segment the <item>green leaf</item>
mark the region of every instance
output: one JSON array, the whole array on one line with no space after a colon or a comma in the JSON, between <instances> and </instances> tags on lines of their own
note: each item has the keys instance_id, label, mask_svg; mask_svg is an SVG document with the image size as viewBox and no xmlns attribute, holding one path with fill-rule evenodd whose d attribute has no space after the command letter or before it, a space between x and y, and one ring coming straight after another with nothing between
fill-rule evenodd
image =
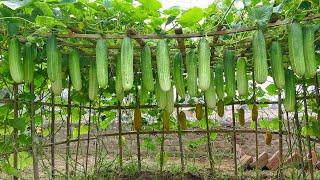
<instances>
[{"instance_id":1,"label":"green leaf","mask_svg":"<svg viewBox=\"0 0 320 180\"><path fill-rule=\"evenodd\" d=\"M156 145L154 143L152 139L147 137L148 138L144 138L142 145L142 149L143 148L150 151L154 151L156 149Z\"/></svg>"},{"instance_id":2,"label":"green leaf","mask_svg":"<svg viewBox=\"0 0 320 180\"><path fill-rule=\"evenodd\" d=\"M157 0L140 0L138 1L142 4L143 8L149 11L155 11L159 10L162 6L162 4Z\"/></svg>"},{"instance_id":3,"label":"green leaf","mask_svg":"<svg viewBox=\"0 0 320 180\"><path fill-rule=\"evenodd\" d=\"M271 130L275 131L279 131L279 126L281 122L279 119L280 118L273 118L270 122L269 126Z\"/></svg>"},{"instance_id":4,"label":"green leaf","mask_svg":"<svg viewBox=\"0 0 320 180\"><path fill-rule=\"evenodd\" d=\"M210 133L210 139L213 141L215 141L217 137L218 133Z\"/></svg>"},{"instance_id":5,"label":"green leaf","mask_svg":"<svg viewBox=\"0 0 320 180\"><path fill-rule=\"evenodd\" d=\"M249 16L256 24L260 29L265 28L270 18L273 11L273 10L272 6L257 6L253 8L249 11Z\"/></svg>"},{"instance_id":6,"label":"green leaf","mask_svg":"<svg viewBox=\"0 0 320 180\"><path fill-rule=\"evenodd\" d=\"M195 7L193 8L192 8L183 13L181 17L179 19L180 24L184 27L190 27L195 25L203 18L204 14L203 10L201 8Z\"/></svg>"},{"instance_id":7,"label":"green leaf","mask_svg":"<svg viewBox=\"0 0 320 180\"><path fill-rule=\"evenodd\" d=\"M266 119L261 119L260 118L259 123L260 128L267 129L269 128L269 121Z\"/></svg>"},{"instance_id":8,"label":"green leaf","mask_svg":"<svg viewBox=\"0 0 320 180\"><path fill-rule=\"evenodd\" d=\"M4 1L0 2L0 4L3 4L9 8L13 10L15 10L22 7L26 6L33 0L7 0L9 1Z\"/></svg>"},{"instance_id":9,"label":"green leaf","mask_svg":"<svg viewBox=\"0 0 320 180\"><path fill-rule=\"evenodd\" d=\"M174 6L170 8L163 11L166 15L173 16L178 16L179 15L181 11L180 7L176 6Z\"/></svg>"},{"instance_id":10,"label":"green leaf","mask_svg":"<svg viewBox=\"0 0 320 180\"><path fill-rule=\"evenodd\" d=\"M276 86L274 85L276 84L271 84L267 86L266 89L269 95L273 96L278 94L278 90Z\"/></svg>"},{"instance_id":11,"label":"green leaf","mask_svg":"<svg viewBox=\"0 0 320 180\"><path fill-rule=\"evenodd\" d=\"M80 130L79 134L78 133L79 128L78 130L78 128L74 128L73 131L73 138L78 138L78 135L79 135L82 135L87 134L89 129L87 125L81 125L80 128Z\"/></svg>"},{"instance_id":12,"label":"green leaf","mask_svg":"<svg viewBox=\"0 0 320 180\"><path fill-rule=\"evenodd\" d=\"M16 119L12 119L9 121L9 125L16 129L21 130L19 131L24 131L26 127L26 125L25 118L18 118Z\"/></svg>"},{"instance_id":13,"label":"green leaf","mask_svg":"<svg viewBox=\"0 0 320 180\"><path fill-rule=\"evenodd\" d=\"M44 27L42 26L46 27L51 28L49 27L59 26L66 27L66 25L58 20L52 17L46 16L37 16L35 20L36 24L41 27Z\"/></svg>"},{"instance_id":14,"label":"green leaf","mask_svg":"<svg viewBox=\"0 0 320 180\"><path fill-rule=\"evenodd\" d=\"M21 178L22 178L22 176L19 170L16 169L9 164L8 163L4 163L2 166L2 168L6 174L15 176Z\"/></svg>"},{"instance_id":15,"label":"green leaf","mask_svg":"<svg viewBox=\"0 0 320 180\"><path fill-rule=\"evenodd\" d=\"M32 159L31 155L27 152L23 151L24 152L19 152L18 155L18 160L19 158L18 164L18 168L21 170L28 168L32 163ZM13 158L14 160L13 156L14 157L12 153L9 158L10 165L11 164L13 164Z\"/></svg>"},{"instance_id":16,"label":"green leaf","mask_svg":"<svg viewBox=\"0 0 320 180\"><path fill-rule=\"evenodd\" d=\"M307 10L311 9L312 5L310 1L305 1L307 0L303 1L302 1L299 6L299 9L306 10Z\"/></svg>"},{"instance_id":17,"label":"green leaf","mask_svg":"<svg viewBox=\"0 0 320 180\"><path fill-rule=\"evenodd\" d=\"M45 16L52 16L54 15L53 12L47 3L41 2L34 2L34 5L42 11Z\"/></svg>"}]
</instances>

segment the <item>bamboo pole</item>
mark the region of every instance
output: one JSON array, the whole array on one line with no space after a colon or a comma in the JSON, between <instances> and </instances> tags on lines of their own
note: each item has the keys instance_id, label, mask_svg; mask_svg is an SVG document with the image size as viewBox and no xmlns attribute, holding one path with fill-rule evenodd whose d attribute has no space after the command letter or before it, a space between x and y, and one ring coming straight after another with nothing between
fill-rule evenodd
<instances>
[{"instance_id":1,"label":"bamboo pole","mask_svg":"<svg viewBox=\"0 0 320 180\"><path fill-rule=\"evenodd\" d=\"M320 95L319 88L318 79L317 75L318 77L317 73L314 78L315 93L316 95L316 101L318 105L317 120L320 121Z\"/></svg>"},{"instance_id":2,"label":"bamboo pole","mask_svg":"<svg viewBox=\"0 0 320 180\"><path fill-rule=\"evenodd\" d=\"M278 101L261 102L257 101L255 103L248 101L235 101L232 103L224 104L227 105L232 105L232 104L236 105L247 104L247 105L258 104L265 105L278 104ZM116 110L120 108L121 109L134 109L135 107L135 105L118 106L119 105L108 105L106 106L101 106L100 110ZM140 105L141 110L142 109L146 109L157 108L159 107L155 104L148 104L144 105ZM44 102L40 101L35 101L34 103L37 105L42 105L51 107L52 106L51 103ZM189 104L176 104L173 106L178 107L195 107L195 105ZM0 103L6 103L13 102L13 104L15 100L9 99L0 99ZM83 109L89 109L90 107L82 105L75 104L71 104L71 107L78 107L79 109L80 105ZM297 97L296 100L310 99L314 99L316 97L314 96L307 96L306 98L302 97ZM68 107L68 104L55 103L54 106L59 107ZM19 103L24 103L26 104L31 102L29 101L19 101ZM99 108L97 107L91 107L92 110L99 110ZM200 104L203 105L205 104Z\"/></svg>"},{"instance_id":3,"label":"bamboo pole","mask_svg":"<svg viewBox=\"0 0 320 180\"><path fill-rule=\"evenodd\" d=\"M296 102L295 107L294 118L296 129L296 133L298 146L299 154L299 160L302 167L301 167L303 175L303 178L306 179L305 166L304 167L303 152L302 148L301 133L301 128L298 117L298 106Z\"/></svg>"},{"instance_id":4,"label":"bamboo pole","mask_svg":"<svg viewBox=\"0 0 320 180\"><path fill-rule=\"evenodd\" d=\"M164 131L163 131L161 135L161 139L160 150L160 173L161 175L163 171L164 157L164 147L165 135ZM164 126L163 129L164 130Z\"/></svg>"},{"instance_id":5,"label":"bamboo pole","mask_svg":"<svg viewBox=\"0 0 320 180\"><path fill-rule=\"evenodd\" d=\"M13 86L13 93L15 102L14 105L14 119L17 120L19 115L18 113L19 109L18 104L18 86L19 85L15 84ZM15 127L14 129L13 136L14 141L14 145L15 149L18 149L19 146L18 141L18 131ZM18 152L19 151L15 150L13 156L13 167L16 169L18 169ZM18 178L17 176L13 176L13 178L14 180L18 180Z\"/></svg>"},{"instance_id":6,"label":"bamboo pole","mask_svg":"<svg viewBox=\"0 0 320 180\"><path fill-rule=\"evenodd\" d=\"M208 119L208 108L206 104L205 107L205 116L206 126L207 134L206 132L207 138L207 142L208 154L209 158L210 166L211 173L214 173L214 163L213 159L211 146L210 131Z\"/></svg>"},{"instance_id":7,"label":"bamboo pole","mask_svg":"<svg viewBox=\"0 0 320 180\"><path fill-rule=\"evenodd\" d=\"M259 116L258 118L255 122L255 154L256 162L255 169L256 175L256 179L259 179L258 166L258 162L257 164L259 154L258 143L258 122ZM254 103L252 104L256 105L256 87L254 75L254 71L252 71L252 75L253 91L253 99Z\"/></svg>"},{"instance_id":8,"label":"bamboo pole","mask_svg":"<svg viewBox=\"0 0 320 180\"><path fill-rule=\"evenodd\" d=\"M233 147L234 163L235 168L234 171L236 179L238 176L238 174L237 169L238 171L237 162L237 151L236 142L237 144L236 136L235 125L236 127L235 118L235 109L233 104L232 107L232 113L233 129Z\"/></svg>"},{"instance_id":9,"label":"bamboo pole","mask_svg":"<svg viewBox=\"0 0 320 180\"><path fill-rule=\"evenodd\" d=\"M282 106L281 97L281 91L282 90L278 89L278 117L280 122L279 123L279 156L280 162L278 170L279 168L279 178L280 180L284 179L283 174L282 168L283 166L283 147L282 130L283 132L282 126L283 120L282 115L282 111L281 104Z\"/></svg>"},{"instance_id":10,"label":"bamboo pole","mask_svg":"<svg viewBox=\"0 0 320 180\"><path fill-rule=\"evenodd\" d=\"M181 165L182 179L184 178L185 166L184 159L183 144L181 129L179 121L179 116L180 110L179 112L179 107L176 108L177 114L177 120L178 136L179 143L180 159ZM176 92L176 101L178 101L178 95Z\"/></svg>"},{"instance_id":11,"label":"bamboo pole","mask_svg":"<svg viewBox=\"0 0 320 180\"><path fill-rule=\"evenodd\" d=\"M96 133L97 138L96 139L95 150L95 154L94 167L96 175L98 172L99 174L97 166L97 162L100 161L100 151L99 144L101 140L99 135L100 133L100 124L101 108L100 110L101 104L101 100L99 100L99 108L98 113L98 115L96 123L96 131L97 135ZM101 99L102 93L101 94L99 99ZM99 155L99 161L98 158L98 153Z\"/></svg>"},{"instance_id":12,"label":"bamboo pole","mask_svg":"<svg viewBox=\"0 0 320 180\"><path fill-rule=\"evenodd\" d=\"M79 110L79 117L78 124L77 135L78 135L77 139L74 139L74 141L71 141L72 142L77 142L76 149L75 165L75 176L77 172L78 158L79 151L80 141L80 134L81 122L82 112L82 108L80 105ZM69 141L70 143L70 139Z\"/></svg>"},{"instance_id":13,"label":"bamboo pole","mask_svg":"<svg viewBox=\"0 0 320 180\"><path fill-rule=\"evenodd\" d=\"M310 173L311 180L314 180L313 164L312 159L312 152L311 152L312 150L310 138L310 135L307 134L306 138L307 142L308 152L308 160L309 166L308 166ZM306 126L309 126L309 119L308 114L307 103L306 99L303 100L304 110L304 117L305 115ZM307 88L305 83L305 79L304 78L303 87L303 95L306 96Z\"/></svg>"},{"instance_id":14,"label":"bamboo pole","mask_svg":"<svg viewBox=\"0 0 320 180\"><path fill-rule=\"evenodd\" d=\"M39 174L38 157L38 139L36 131L35 122L34 114L35 114L34 104L33 101L35 100L31 100L30 105L30 114L31 126L31 130L32 148L33 166L33 175L35 180L39 180L40 179ZM34 94L34 82L30 83L30 93L33 94Z\"/></svg>"},{"instance_id":15,"label":"bamboo pole","mask_svg":"<svg viewBox=\"0 0 320 180\"><path fill-rule=\"evenodd\" d=\"M138 170L140 174L141 171L141 156L140 141L140 132L139 134L140 130L138 129L136 130L137 134L136 132L137 149L137 153L138 165ZM136 104L137 108L141 109L140 108L140 103L138 95L138 84L136 87ZM141 120L142 122L142 117Z\"/></svg>"},{"instance_id":16,"label":"bamboo pole","mask_svg":"<svg viewBox=\"0 0 320 180\"><path fill-rule=\"evenodd\" d=\"M162 131L140 131L139 134L157 135L158 134L177 134L178 132L177 130L165 131L160 130ZM234 132L233 129L223 129L219 128L217 129L211 129L210 128L209 133L214 133L231 134ZM186 134L206 134L209 132L205 130L181 130L181 133ZM234 131L238 134L254 134L257 132L253 129L237 129ZM119 133L102 133L98 135L101 137L106 137L119 136ZM76 142L78 143L81 141L87 141L89 139L88 138L80 138L79 135L77 139L72 139L68 142L72 143ZM121 132L122 136L127 135L135 135L138 133L135 131L129 131L127 132ZM20 148L16 150L20 152L31 150L31 146L27 148ZM58 142L55 142L55 146L60 145L66 144L66 141L62 141ZM14 152L6 152L8 153L4 153L0 154L0 156L6 156L11 154ZM316 143L320 143L320 141L317 139L310 138L311 141ZM42 147L45 148L49 147L53 144L49 143L47 144L43 144ZM257 133L260 134L264 134L267 132L264 130L258 130ZM89 137L90 140L93 140L97 138L97 136L93 136ZM280 133L275 131L274 132L270 132L274 135L278 135ZM282 135L288 135L288 131L283 131ZM301 137L305 139L304 135ZM78 144L77 147L79 147Z\"/></svg>"},{"instance_id":17,"label":"bamboo pole","mask_svg":"<svg viewBox=\"0 0 320 180\"><path fill-rule=\"evenodd\" d=\"M66 132L67 131L66 135L67 140L66 147L66 164L65 166L66 170L66 174L69 179L69 165L70 149L70 142L69 142L71 138L70 119L71 121L71 105L70 107L71 103L71 80L69 76L68 89L68 99L67 116L67 122L66 126L67 126Z\"/></svg>"},{"instance_id":18,"label":"bamboo pole","mask_svg":"<svg viewBox=\"0 0 320 180\"><path fill-rule=\"evenodd\" d=\"M289 142L289 150L290 156L292 159L292 144L291 135L292 137L291 133L291 129L290 125L289 116L288 112L286 112L287 125L288 129L287 131L287 135Z\"/></svg>"},{"instance_id":19,"label":"bamboo pole","mask_svg":"<svg viewBox=\"0 0 320 180\"><path fill-rule=\"evenodd\" d=\"M251 27L244 27L232 29L224 29L219 31L203 33L178 34L173 34L163 35L153 34L139 35L139 34L129 36L133 39L156 39L169 38L167 39L176 38L188 38L201 37L218 36L223 35L240 33L252 31L257 29L256 25ZM84 34L74 33L70 33L68 34L57 34L58 39L59 38L76 38L93 39L97 39L101 38L108 39L123 39L128 34L120 34L122 35L116 34ZM267 28L272 28L280 26L284 26L289 24L293 21L290 19L285 19L285 20L274 22L276 23L271 23L267 24ZM308 16L303 19L302 21L309 21L314 19L318 19L320 17L320 13L316 13ZM34 36L43 37L47 37L51 35L51 33L47 33L45 34L34 34Z\"/></svg>"},{"instance_id":20,"label":"bamboo pole","mask_svg":"<svg viewBox=\"0 0 320 180\"><path fill-rule=\"evenodd\" d=\"M52 178L55 179L55 108L54 104L55 100L55 97L52 91L51 92L51 123L50 137L51 141L51 170Z\"/></svg>"},{"instance_id":21,"label":"bamboo pole","mask_svg":"<svg viewBox=\"0 0 320 180\"><path fill-rule=\"evenodd\" d=\"M92 110L93 109L89 108L89 119L88 126L87 141L86 153L85 164L85 178L88 178L88 157L89 153L90 139L91 123L91 118ZM92 101L90 101L89 106L90 108L92 105Z\"/></svg>"},{"instance_id":22,"label":"bamboo pole","mask_svg":"<svg viewBox=\"0 0 320 180\"><path fill-rule=\"evenodd\" d=\"M123 146L122 139L122 129L121 114L120 101L118 104L119 109L118 107L118 133L119 131L118 136L119 156L119 167L121 171L123 163L122 157L123 159L122 155L123 157L123 149L122 144Z\"/></svg>"}]
</instances>

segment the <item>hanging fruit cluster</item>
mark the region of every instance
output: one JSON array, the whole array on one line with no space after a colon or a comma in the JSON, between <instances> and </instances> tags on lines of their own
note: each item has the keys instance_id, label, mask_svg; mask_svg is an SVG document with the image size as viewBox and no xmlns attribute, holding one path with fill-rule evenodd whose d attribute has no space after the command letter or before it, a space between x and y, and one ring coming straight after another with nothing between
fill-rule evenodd
<instances>
[{"instance_id":1,"label":"hanging fruit cluster","mask_svg":"<svg viewBox=\"0 0 320 180\"><path fill-rule=\"evenodd\" d=\"M247 63L245 58L238 58L234 50L224 49L223 60L218 60L214 68L211 64L211 48L209 43L205 38L201 38L196 51L192 49L187 52L184 61L182 53L178 52L173 56L172 65L170 60L168 44L166 39L159 40L156 49L156 69L152 65L152 52L149 46L145 45L141 52L141 83L140 96L142 103L146 102L149 93L154 92L158 107L163 110L164 119L174 111L174 86L179 97L183 99L188 95L192 97L198 96L200 91L204 93L204 99L208 108L216 108L219 116L224 116L224 105L232 102L236 95L247 97L248 91ZM288 26L288 45L290 65L286 70L283 61L281 44L277 41L273 41L270 45L270 55L271 75L277 88L284 89L285 96L284 105L286 112L294 111L295 105L295 74L301 77L312 78L316 73L318 67L315 59L314 36L315 28L311 25L301 25L297 23L293 23ZM30 42L25 44L23 58L21 58L20 43L16 37L11 37L9 45L9 66L12 79L17 83L31 83L34 77L35 59L37 52ZM133 56L134 52L133 43L131 37L126 37L122 40L121 49L116 59L115 78L115 95L120 102L124 96L124 92L132 90L134 79L134 71ZM93 101L97 98L99 88L108 88L109 65L108 48L106 40L98 39L96 43L96 62L90 64L88 79L88 98ZM62 78L62 56L58 48L55 35L50 35L47 40L46 46L47 74L50 81L52 92L56 95L60 95L63 89ZM258 83L263 83L267 80L269 69L267 59L267 46L263 32L260 28L253 35L252 43L254 80ZM74 90L82 91L82 77L80 66L80 57L77 50L71 50L68 61L69 75ZM252 121L258 121L258 107L254 103L252 111ZM197 119L202 119L202 109L196 105ZM240 123L244 125L244 111L239 109ZM184 127L184 123L180 126Z\"/></svg>"}]
</instances>

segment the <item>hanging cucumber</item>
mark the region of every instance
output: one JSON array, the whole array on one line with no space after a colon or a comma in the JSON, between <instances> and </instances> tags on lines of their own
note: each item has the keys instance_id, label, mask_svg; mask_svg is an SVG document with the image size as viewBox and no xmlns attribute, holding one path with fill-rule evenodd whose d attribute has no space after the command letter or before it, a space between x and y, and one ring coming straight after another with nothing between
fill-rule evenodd
<instances>
[{"instance_id":1,"label":"hanging cucumber","mask_svg":"<svg viewBox=\"0 0 320 180\"><path fill-rule=\"evenodd\" d=\"M36 52L35 54L36 49L35 46L34 48L30 42L27 42L25 45L25 50L23 63L24 73L24 79L25 83L32 83L34 78L34 61L36 57Z\"/></svg>"},{"instance_id":2,"label":"hanging cucumber","mask_svg":"<svg viewBox=\"0 0 320 180\"><path fill-rule=\"evenodd\" d=\"M274 41L271 45L271 55L270 53L271 59L271 66L273 79L275 84L279 89L283 89L285 85L285 76L283 63L282 58L282 52L280 43L278 41Z\"/></svg>"},{"instance_id":3,"label":"hanging cucumber","mask_svg":"<svg viewBox=\"0 0 320 180\"><path fill-rule=\"evenodd\" d=\"M13 80L17 83L22 83L24 79L24 75L22 63L21 58L20 50L20 46L19 42L17 38L13 37L14 38L11 38L9 46L9 67L11 76Z\"/></svg>"},{"instance_id":4,"label":"hanging cucumber","mask_svg":"<svg viewBox=\"0 0 320 180\"><path fill-rule=\"evenodd\" d=\"M146 44L142 50L141 57L141 67L142 79L142 83L146 90L150 92L153 92L154 90L154 83L152 70L151 53L150 47L147 45Z\"/></svg>"},{"instance_id":5,"label":"hanging cucumber","mask_svg":"<svg viewBox=\"0 0 320 180\"><path fill-rule=\"evenodd\" d=\"M267 79L268 74L268 70L267 57L265 40L263 32L261 30L257 30L254 34L253 36L253 40L252 44L253 52L254 72L255 81L260 84L264 83Z\"/></svg>"},{"instance_id":6,"label":"hanging cucumber","mask_svg":"<svg viewBox=\"0 0 320 180\"><path fill-rule=\"evenodd\" d=\"M237 77L237 86L238 92L240 96L246 96L248 93L248 86L247 69L246 60L244 58L240 58L237 62L236 66L237 72L236 71Z\"/></svg>"},{"instance_id":7,"label":"hanging cucumber","mask_svg":"<svg viewBox=\"0 0 320 180\"><path fill-rule=\"evenodd\" d=\"M234 63L235 57L234 52L231 50L225 50L224 53L224 73L225 77L226 89L227 98L231 100L234 98L235 94L235 85L236 87L235 80L235 61Z\"/></svg>"},{"instance_id":8,"label":"hanging cucumber","mask_svg":"<svg viewBox=\"0 0 320 180\"><path fill-rule=\"evenodd\" d=\"M312 78L316 75L317 69L317 63L315 57L315 47L314 43L315 39L315 33L314 26L312 25L305 25L303 28L303 48L304 52L305 68L305 77L308 78Z\"/></svg>"},{"instance_id":9,"label":"hanging cucumber","mask_svg":"<svg viewBox=\"0 0 320 180\"><path fill-rule=\"evenodd\" d=\"M210 47L209 42L205 39L204 38L200 40L198 50L198 62L199 60L198 69L199 87L202 91L206 91L209 87L210 85L211 76L210 69L210 55L211 57L210 51Z\"/></svg>"},{"instance_id":10,"label":"hanging cucumber","mask_svg":"<svg viewBox=\"0 0 320 180\"><path fill-rule=\"evenodd\" d=\"M52 35L48 37L47 42L46 50L47 52L47 72L49 79L53 82L57 79L58 73L58 49L56 39L57 38L53 35Z\"/></svg>"},{"instance_id":11,"label":"hanging cucumber","mask_svg":"<svg viewBox=\"0 0 320 180\"><path fill-rule=\"evenodd\" d=\"M79 56L77 50L72 50L72 51L69 56L69 72L72 83L73 88L77 91L80 91L82 87L81 73L80 70L80 63Z\"/></svg>"},{"instance_id":12,"label":"hanging cucumber","mask_svg":"<svg viewBox=\"0 0 320 180\"><path fill-rule=\"evenodd\" d=\"M167 43L165 39L160 39L157 45L156 59L157 63L158 78L159 84L162 90L165 91L169 91L171 87L170 72L170 64L168 47Z\"/></svg>"},{"instance_id":13,"label":"hanging cucumber","mask_svg":"<svg viewBox=\"0 0 320 180\"><path fill-rule=\"evenodd\" d=\"M181 52L179 52L175 55L173 65L174 72L173 70L173 78L178 95L183 99L185 98L185 88L183 74L183 67L182 63L183 61Z\"/></svg>"},{"instance_id":14,"label":"hanging cucumber","mask_svg":"<svg viewBox=\"0 0 320 180\"><path fill-rule=\"evenodd\" d=\"M122 82L123 90L126 91L130 90L132 88L133 84L134 75L133 70L133 47L131 38L127 37L125 37L122 42L121 51L121 66Z\"/></svg>"},{"instance_id":15,"label":"hanging cucumber","mask_svg":"<svg viewBox=\"0 0 320 180\"><path fill-rule=\"evenodd\" d=\"M187 77L187 87L188 93L191 97L195 97L197 94L198 89L197 88L197 57L193 50L190 50L186 55L186 59Z\"/></svg>"},{"instance_id":16,"label":"hanging cucumber","mask_svg":"<svg viewBox=\"0 0 320 180\"><path fill-rule=\"evenodd\" d=\"M89 86L88 95L90 100L93 101L97 98L98 92L98 90L97 75L96 70L95 63L92 63L89 70Z\"/></svg>"},{"instance_id":17,"label":"hanging cucumber","mask_svg":"<svg viewBox=\"0 0 320 180\"><path fill-rule=\"evenodd\" d=\"M305 73L305 61L304 56L303 39L303 35L301 26L297 23L293 23L289 25L288 26L288 43L289 57L290 63L294 72L299 76L303 76Z\"/></svg>"},{"instance_id":18,"label":"hanging cucumber","mask_svg":"<svg viewBox=\"0 0 320 180\"><path fill-rule=\"evenodd\" d=\"M116 59L116 70L115 75L116 73L115 80L115 88L116 96L118 100L119 101L121 102L124 96L124 91L122 85L121 68L121 57L119 53Z\"/></svg>"},{"instance_id":19,"label":"hanging cucumber","mask_svg":"<svg viewBox=\"0 0 320 180\"><path fill-rule=\"evenodd\" d=\"M104 86L105 88L108 84L108 57L106 41L103 39L99 39L98 41L97 39L96 50L96 59L97 77L98 85L103 88Z\"/></svg>"}]
</instances>

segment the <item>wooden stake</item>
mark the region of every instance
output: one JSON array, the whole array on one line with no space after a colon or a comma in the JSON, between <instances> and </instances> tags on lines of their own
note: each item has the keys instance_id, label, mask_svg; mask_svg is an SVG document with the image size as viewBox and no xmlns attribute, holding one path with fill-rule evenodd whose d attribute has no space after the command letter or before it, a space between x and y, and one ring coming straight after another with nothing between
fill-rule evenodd
<instances>
[{"instance_id":1,"label":"wooden stake","mask_svg":"<svg viewBox=\"0 0 320 180\"><path fill-rule=\"evenodd\" d=\"M307 139L308 153L308 160L309 166L308 166L310 173L311 180L314 180L314 175L313 168L314 170L312 159L312 155L311 151L312 151L310 139L310 135L307 134L306 139ZM305 99L303 100L304 108L304 113L306 124L306 126L309 126L308 110L307 107L307 100ZM306 96L307 88L305 84L305 79L304 77L303 88L303 95Z\"/></svg>"},{"instance_id":2,"label":"wooden stake","mask_svg":"<svg viewBox=\"0 0 320 180\"><path fill-rule=\"evenodd\" d=\"M15 102L14 103L14 120L17 120L19 115L18 113L19 109L18 104L18 85L16 84L14 84L13 87L14 98ZM19 146L18 141L18 131L15 127L14 130L14 134L13 138L14 140L14 145L15 149L18 149ZM13 156L13 167L16 169L18 169L18 151L15 150ZM18 178L17 176L13 176L13 178L14 180L18 180Z\"/></svg>"},{"instance_id":3,"label":"wooden stake","mask_svg":"<svg viewBox=\"0 0 320 180\"><path fill-rule=\"evenodd\" d=\"M205 119L206 123L207 137L207 142L208 154L209 158L210 166L211 173L214 173L214 163L212 154L211 143L209 128L208 115L208 108L206 104L205 107Z\"/></svg>"}]
</instances>

